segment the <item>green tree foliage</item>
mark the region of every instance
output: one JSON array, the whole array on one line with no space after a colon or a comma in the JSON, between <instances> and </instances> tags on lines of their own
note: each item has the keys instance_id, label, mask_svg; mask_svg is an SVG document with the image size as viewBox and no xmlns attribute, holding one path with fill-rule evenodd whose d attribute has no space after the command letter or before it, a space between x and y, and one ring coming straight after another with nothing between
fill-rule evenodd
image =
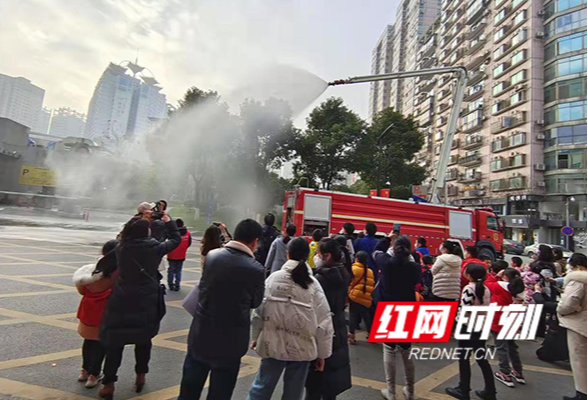
<instances>
[{"instance_id":1,"label":"green tree foliage","mask_svg":"<svg viewBox=\"0 0 588 400\"><path fill-rule=\"evenodd\" d=\"M344 105L342 99L333 97L328 99L313 110L307 120L307 129L303 132L299 132L294 142L294 149L298 160L294 164L294 172L297 177L307 177L311 183L319 182L322 188L329 189L338 180L342 179L344 171L352 171L354 167L351 163L355 149L366 129L366 123L359 116Z\"/></svg>"},{"instance_id":2,"label":"green tree foliage","mask_svg":"<svg viewBox=\"0 0 588 400\"><path fill-rule=\"evenodd\" d=\"M420 150L424 143L424 138L418 127L417 123L410 117L405 117L400 113L389 107L377 114L366 133L357 144L353 163L356 172L360 174L362 181L371 188L383 188L390 187L392 197L399 198L406 198L410 196L410 184L420 184L425 177L425 169L411 162L416 152ZM384 136L380 136L391 124L392 126ZM385 182L390 182L389 187Z\"/></svg>"}]
</instances>

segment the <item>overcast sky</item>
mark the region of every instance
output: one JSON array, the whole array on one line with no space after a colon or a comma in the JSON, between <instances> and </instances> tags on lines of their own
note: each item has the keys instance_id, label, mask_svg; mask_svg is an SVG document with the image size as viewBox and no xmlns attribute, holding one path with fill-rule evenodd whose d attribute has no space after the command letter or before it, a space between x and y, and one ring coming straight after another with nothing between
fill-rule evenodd
<instances>
[{"instance_id":1,"label":"overcast sky","mask_svg":"<svg viewBox=\"0 0 588 400\"><path fill-rule=\"evenodd\" d=\"M387 24L393 21L398 0L352 1L348 0L38 0L1 0L0 8L0 73L25 77L46 90L45 107L70 107L85 113L96 83L109 61L118 62L135 58L139 48L139 63L149 68L162 85L170 103L175 104L189 86L218 90L221 95L238 87L235 77L239 71L251 70L262 64L283 63L306 69L326 80L370 73L371 50ZM369 83L329 89L319 100L333 95L342 97L350 107L365 118L368 112Z\"/></svg>"}]
</instances>

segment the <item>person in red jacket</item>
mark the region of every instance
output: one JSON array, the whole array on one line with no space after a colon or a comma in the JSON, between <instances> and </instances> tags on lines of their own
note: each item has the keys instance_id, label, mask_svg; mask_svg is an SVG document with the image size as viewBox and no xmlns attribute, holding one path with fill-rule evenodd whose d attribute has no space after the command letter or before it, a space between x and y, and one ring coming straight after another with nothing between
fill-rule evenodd
<instances>
[{"instance_id":1,"label":"person in red jacket","mask_svg":"<svg viewBox=\"0 0 588 400\"><path fill-rule=\"evenodd\" d=\"M81 267L73 274L73 281L79 293L83 296L78 309L77 316L79 320L78 332L84 340L82 348L82 369L77 381L85 382L86 389L96 387L102 378L101 373L103 361L105 357L105 350L99 340L99 329L105 309L115 281L118 276L118 271L115 251L118 241L112 240L103 245L102 252L103 257L95 264L89 264Z\"/></svg>"},{"instance_id":2,"label":"person in red jacket","mask_svg":"<svg viewBox=\"0 0 588 400\"><path fill-rule=\"evenodd\" d=\"M179 291L181 280L183 264L186 258L187 250L192 244L191 234L184 225L184 221L178 218L175 221L181 236L181 241L179 246L169 253L167 255L169 265L168 270L168 287L170 291Z\"/></svg>"},{"instance_id":3,"label":"person in red jacket","mask_svg":"<svg viewBox=\"0 0 588 400\"><path fill-rule=\"evenodd\" d=\"M465 269L468 264L473 263L484 265L484 262L478 259L479 256L477 247L469 245L471 246L466 246L465 258L462 262L461 267L461 291L469 283L469 279L465 278L464 273Z\"/></svg>"},{"instance_id":4,"label":"person in red jacket","mask_svg":"<svg viewBox=\"0 0 588 400\"><path fill-rule=\"evenodd\" d=\"M523 374L523 367L515 340L498 340L498 334L502 328L499 324L501 312L497 312L494 317L491 330L495 340L496 351L499 359L499 371L494 374L496 380L511 388L514 388L514 381L520 384L525 384L525 380ZM522 297L518 296L524 292L524 285L519 271L513 268L508 268L500 271L496 275L496 281L492 282L486 281L486 285L490 289L491 295L491 303L495 303L500 306L506 306L515 302L522 302Z\"/></svg>"}]
</instances>

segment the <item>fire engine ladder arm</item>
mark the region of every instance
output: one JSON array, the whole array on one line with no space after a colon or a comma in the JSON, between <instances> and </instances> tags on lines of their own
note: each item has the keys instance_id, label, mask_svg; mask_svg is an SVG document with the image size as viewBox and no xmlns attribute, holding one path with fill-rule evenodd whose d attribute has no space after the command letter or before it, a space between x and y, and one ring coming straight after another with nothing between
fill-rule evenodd
<instances>
[{"instance_id":1,"label":"fire engine ladder arm","mask_svg":"<svg viewBox=\"0 0 588 400\"><path fill-rule=\"evenodd\" d=\"M437 204L441 203L440 198L440 191L444 188L445 184L446 171L449 160L454 136L457 128L457 124L465 91L467 84L467 70L463 66L449 67L426 69L414 71L408 71L375 75L359 76L341 80L337 80L328 83L329 86L389 80L453 73L457 80L454 88L452 109L450 113L446 131L442 145L437 170L432 181L430 197L431 202Z\"/></svg>"}]
</instances>

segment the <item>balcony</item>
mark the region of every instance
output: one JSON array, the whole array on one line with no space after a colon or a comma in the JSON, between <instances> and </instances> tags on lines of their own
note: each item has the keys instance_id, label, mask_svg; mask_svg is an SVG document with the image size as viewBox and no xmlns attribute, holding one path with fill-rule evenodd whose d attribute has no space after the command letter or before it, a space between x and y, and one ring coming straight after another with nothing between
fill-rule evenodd
<instances>
[{"instance_id":1,"label":"balcony","mask_svg":"<svg viewBox=\"0 0 588 400\"><path fill-rule=\"evenodd\" d=\"M526 189L526 181L527 181L526 177L521 175L522 176L518 176L506 179L500 179L491 181L490 184L491 191L495 192L498 191L509 190Z\"/></svg>"},{"instance_id":2,"label":"balcony","mask_svg":"<svg viewBox=\"0 0 588 400\"><path fill-rule=\"evenodd\" d=\"M463 49L459 49L456 51L454 51L448 61L449 66L450 65L454 65L456 62L460 61L464 54Z\"/></svg>"},{"instance_id":3,"label":"balcony","mask_svg":"<svg viewBox=\"0 0 588 400\"><path fill-rule=\"evenodd\" d=\"M508 158L498 157L491 161L490 166L491 172L498 172L502 171L509 170L526 166L526 154L515 154L517 155Z\"/></svg>"},{"instance_id":4,"label":"balcony","mask_svg":"<svg viewBox=\"0 0 588 400\"><path fill-rule=\"evenodd\" d=\"M466 39L469 40L473 39L479 35L487 25L487 20L488 19L484 18L474 25L470 27L469 31L466 36Z\"/></svg>"},{"instance_id":5,"label":"balcony","mask_svg":"<svg viewBox=\"0 0 588 400\"><path fill-rule=\"evenodd\" d=\"M478 85L470 86L467 90L464 96L463 101L466 102L470 102L475 100L482 96L484 92L484 87L483 83Z\"/></svg>"},{"instance_id":6,"label":"balcony","mask_svg":"<svg viewBox=\"0 0 588 400\"><path fill-rule=\"evenodd\" d=\"M486 35L482 34L476 38L470 41L469 46L465 53L466 55L470 55L480 50L486 42Z\"/></svg>"},{"instance_id":7,"label":"balcony","mask_svg":"<svg viewBox=\"0 0 588 400\"><path fill-rule=\"evenodd\" d=\"M478 109L478 110L468 114L467 116L462 118L462 124L461 133L469 133L474 131L482 127L484 119L485 119L483 115L482 110Z\"/></svg>"},{"instance_id":8,"label":"balcony","mask_svg":"<svg viewBox=\"0 0 588 400\"><path fill-rule=\"evenodd\" d=\"M483 53L483 54L473 58L465 65L466 69L471 70L469 71L474 70L479 66L483 64L489 57L491 52L487 51Z\"/></svg>"},{"instance_id":9,"label":"balcony","mask_svg":"<svg viewBox=\"0 0 588 400\"><path fill-rule=\"evenodd\" d=\"M463 183L472 183L480 181L482 178L482 173L479 171L477 171L473 174L462 174L459 179L458 182Z\"/></svg>"},{"instance_id":10,"label":"balcony","mask_svg":"<svg viewBox=\"0 0 588 400\"><path fill-rule=\"evenodd\" d=\"M484 0L478 0L471 3L468 7L466 11L466 24L469 25L475 24L483 15L486 9Z\"/></svg>"},{"instance_id":11,"label":"balcony","mask_svg":"<svg viewBox=\"0 0 588 400\"><path fill-rule=\"evenodd\" d=\"M483 138L481 136L475 135L471 135L466 137L465 142L462 147L463 149L468 150L475 149L481 146L483 142Z\"/></svg>"},{"instance_id":12,"label":"balcony","mask_svg":"<svg viewBox=\"0 0 588 400\"><path fill-rule=\"evenodd\" d=\"M457 180L458 178L458 170L455 168L447 170L446 175L446 181L450 181Z\"/></svg>"},{"instance_id":13,"label":"balcony","mask_svg":"<svg viewBox=\"0 0 588 400\"><path fill-rule=\"evenodd\" d=\"M521 146L526 144L526 132L517 132L511 136L505 137L501 137L493 141L492 140L491 149L492 153L497 153Z\"/></svg>"},{"instance_id":14,"label":"balcony","mask_svg":"<svg viewBox=\"0 0 588 400\"><path fill-rule=\"evenodd\" d=\"M526 112L517 112L516 114L509 116L504 116L500 118L500 120L491 124L491 133L494 134L500 133L507 130L521 125L527 122Z\"/></svg>"},{"instance_id":15,"label":"balcony","mask_svg":"<svg viewBox=\"0 0 588 400\"><path fill-rule=\"evenodd\" d=\"M457 164L457 163L459 159L459 155L451 155L448 162L448 166L454 165Z\"/></svg>"},{"instance_id":16,"label":"balcony","mask_svg":"<svg viewBox=\"0 0 588 400\"><path fill-rule=\"evenodd\" d=\"M443 11L445 11L449 5L450 6L453 2L455 0L443 0L441 4L441 7Z\"/></svg>"},{"instance_id":17,"label":"balcony","mask_svg":"<svg viewBox=\"0 0 588 400\"><path fill-rule=\"evenodd\" d=\"M450 103L448 102L444 102L440 104L439 104L437 108L437 113L441 113L446 110L450 107Z\"/></svg>"},{"instance_id":18,"label":"balcony","mask_svg":"<svg viewBox=\"0 0 588 400\"><path fill-rule=\"evenodd\" d=\"M417 88L417 93L424 92L428 92L430 91L434 88L437 81L435 78L432 78L425 82Z\"/></svg>"},{"instance_id":19,"label":"balcony","mask_svg":"<svg viewBox=\"0 0 588 400\"><path fill-rule=\"evenodd\" d=\"M448 88L441 90L437 95L437 100L440 101L444 99L451 94L451 90Z\"/></svg>"},{"instance_id":20,"label":"balcony","mask_svg":"<svg viewBox=\"0 0 588 400\"><path fill-rule=\"evenodd\" d=\"M466 198L470 199L472 198L476 198L483 197L485 194L485 190L481 189L472 189L470 190L464 190L462 195L461 197L465 199Z\"/></svg>"},{"instance_id":21,"label":"balcony","mask_svg":"<svg viewBox=\"0 0 588 400\"><path fill-rule=\"evenodd\" d=\"M458 196L459 192L459 188L458 187L453 185L449 185L447 188L447 195L453 197Z\"/></svg>"},{"instance_id":22,"label":"balcony","mask_svg":"<svg viewBox=\"0 0 588 400\"><path fill-rule=\"evenodd\" d=\"M477 154L471 154L473 155L466 156L459 159L459 165L464 166L473 166L481 164L482 160L482 159L481 155Z\"/></svg>"},{"instance_id":23,"label":"balcony","mask_svg":"<svg viewBox=\"0 0 588 400\"><path fill-rule=\"evenodd\" d=\"M459 146L459 139L454 139L452 143L451 149L454 150L452 149L457 149Z\"/></svg>"}]
</instances>

